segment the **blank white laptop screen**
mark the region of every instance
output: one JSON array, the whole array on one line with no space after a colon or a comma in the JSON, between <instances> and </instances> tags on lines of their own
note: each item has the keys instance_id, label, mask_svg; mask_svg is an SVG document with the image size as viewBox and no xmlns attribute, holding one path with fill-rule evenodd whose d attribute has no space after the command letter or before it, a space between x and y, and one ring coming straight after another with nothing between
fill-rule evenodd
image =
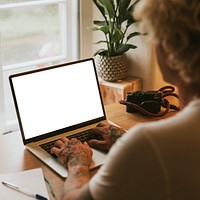
<instances>
[{"instance_id":1,"label":"blank white laptop screen","mask_svg":"<svg viewBox=\"0 0 200 200\"><path fill-rule=\"evenodd\" d=\"M94 119L99 118L104 116L104 112L98 86L97 79L95 72L93 60L91 59L82 62L77 62L59 67L50 68L46 70L40 70L34 73L30 73L23 75L12 77L12 85L18 107L18 109L25 139L31 138L68 127Z\"/></svg>"}]
</instances>

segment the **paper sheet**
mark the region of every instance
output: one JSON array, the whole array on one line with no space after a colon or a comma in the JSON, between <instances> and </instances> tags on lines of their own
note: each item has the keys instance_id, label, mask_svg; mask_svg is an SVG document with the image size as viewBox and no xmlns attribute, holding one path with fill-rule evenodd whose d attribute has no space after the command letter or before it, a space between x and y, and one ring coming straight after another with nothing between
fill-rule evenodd
<instances>
[{"instance_id":1,"label":"paper sheet","mask_svg":"<svg viewBox=\"0 0 200 200\"><path fill-rule=\"evenodd\" d=\"M6 181L16 185L23 189L32 193L39 194L49 199L51 198L49 198L46 186L44 179L42 170L41 168L37 168L37 169L28 170L15 173L4 174L0 174L0 199L11 200L33 200L34 198L28 196L17 191L7 187L2 184L2 181Z\"/></svg>"}]
</instances>

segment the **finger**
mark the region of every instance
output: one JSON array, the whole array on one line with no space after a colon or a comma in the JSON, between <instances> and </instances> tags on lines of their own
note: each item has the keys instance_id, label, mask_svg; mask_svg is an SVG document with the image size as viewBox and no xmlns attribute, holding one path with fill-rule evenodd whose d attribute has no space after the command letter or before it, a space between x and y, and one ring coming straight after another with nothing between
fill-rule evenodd
<instances>
[{"instance_id":1,"label":"finger","mask_svg":"<svg viewBox=\"0 0 200 200\"><path fill-rule=\"evenodd\" d=\"M99 141L101 140L91 139L93 140L89 140L88 143L89 145L93 147L107 144L107 141L105 140Z\"/></svg>"},{"instance_id":2,"label":"finger","mask_svg":"<svg viewBox=\"0 0 200 200\"><path fill-rule=\"evenodd\" d=\"M62 140L57 140L54 144L55 147L61 148L64 143Z\"/></svg>"},{"instance_id":3,"label":"finger","mask_svg":"<svg viewBox=\"0 0 200 200\"><path fill-rule=\"evenodd\" d=\"M83 144L89 151L90 156L92 157L93 153L93 150L92 152L91 148L87 142L84 142Z\"/></svg>"},{"instance_id":4,"label":"finger","mask_svg":"<svg viewBox=\"0 0 200 200\"><path fill-rule=\"evenodd\" d=\"M82 143L87 147L90 147L88 143L86 142Z\"/></svg>"},{"instance_id":5,"label":"finger","mask_svg":"<svg viewBox=\"0 0 200 200\"><path fill-rule=\"evenodd\" d=\"M90 144L89 146L88 142L84 142L83 144L86 148L91 149Z\"/></svg>"},{"instance_id":6,"label":"finger","mask_svg":"<svg viewBox=\"0 0 200 200\"><path fill-rule=\"evenodd\" d=\"M102 130L102 127L95 127L89 130L91 132L97 132Z\"/></svg>"},{"instance_id":7,"label":"finger","mask_svg":"<svg viewBox=\"0 0 200 200\"><path fill-rule=\"evenodd\" d=\"M69 139L65 137L64 137L60 139L63 143L69 142Z\"/></svg>"},{"instance_id":8,"label":"finger","mask_svg":"<svg viewBox=\"0 0 200 200\"><path fill-rule=\"evenodd\" d=\"M105 134L103 129L100 127L95 127L97 128L93 128L89 131L93 134L98 134L102 135Z\"/></svg>"},{"instance_id":9,"label":"finger","mask_svg":"<svg viewBox=\"0 0 200 200\"><path fill-rule=\"evenodd\" d=\"M108 128L111 130L116 130L120 132L120 134L127 132L122 128L117 126L112 125Z\"/></svg>"},{"instance_id":10,"label":"finger","mask_svg":"<svg viewBox=\"0 0 200 200\"><path fill-rule=\"evenodd\" d=\"M90 142L89 140L89 145L95 149L97 149L104 152L108 152L110 147L106 142L106 141L91 140Z\"/></svg>"},{"instance_id":11,"label":"finger","mask_svg":"<svg viewBox=\"0 0 200 200\"><path fill-rule=\"evenodd\" d=\"M68 143L70 144L68 145L72 145L80 143L82 144L81 141L76 138L71 138L73 139L70 139Z\"/></svg>"},{"instance_id":12,"label":"finger","mask_svg":"<svg viewBox=\"0 0 200 200\"><path fill-rule=\"evenodd\" d=\"M52 147L50 151L51 155L52 154L58 155L60 153L60 149L56 147Z\"/></svg>"},{"instance_id":13,"label":"finger","mask_svg":"<svg viewBox=\"0 0 200 200\"><path fill-rule=\"evenodd\" d=\"M102 127L106 126L106 124L101 122L99 123L98 123L96 127Z\"/></svg>"}]
</instances>

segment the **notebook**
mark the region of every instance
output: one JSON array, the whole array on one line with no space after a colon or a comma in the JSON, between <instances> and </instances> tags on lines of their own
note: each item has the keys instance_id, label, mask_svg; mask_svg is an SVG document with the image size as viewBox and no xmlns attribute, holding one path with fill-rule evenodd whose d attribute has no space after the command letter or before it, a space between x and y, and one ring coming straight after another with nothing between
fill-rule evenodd
<instances>
[{"instance_id":1,"label":"notebook","mask_svg":"<svg viewBox=\"0 0 200 200\"><path fill-rule=\"evenodd\" d=\"M9 78L11 89L20 129L23 142L27 149L40 159L56 172L63 177L67 177L67 171L60 163L41 147L41 145L50 141L65 137L96 127L98 123L107 121L102 99L97 75L95 65L93 58L86 59L49 67L11 75ZM106 154L97 150L93 149L93 160L91 165L91 169L103 164L106 156Z\"/></svg>"},{"instance_id":2,"label":"notebook","mask_svg":"<svg viewBox=\"0 0 200 200\"><path fill-rule=\"evenodd\" d=\"M5 199L24 200L33 200L33 197L30 197L22 192L17 191L2 184L2 182L6 182L15 185L28 193L39 194L43 196L48 199L50 199L48 194L47 189L44 178L42 169L41 168L38 168L34 169L28 170L12 173L4 174L0 174L0 195L1 199Z\"/></svg>"}]
</instances>

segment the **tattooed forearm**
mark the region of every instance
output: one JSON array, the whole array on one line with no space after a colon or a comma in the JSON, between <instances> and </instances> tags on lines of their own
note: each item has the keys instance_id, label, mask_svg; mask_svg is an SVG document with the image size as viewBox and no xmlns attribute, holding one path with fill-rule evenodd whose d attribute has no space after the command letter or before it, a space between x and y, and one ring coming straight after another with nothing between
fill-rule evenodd
<instances>
[{"instance_id":1,"label":"tattooed forearm","mask_svg":"<svg viewBox=\"0 0 200 200\"><path fill-rule=\"evenodd\" d=\"M66 138L61 138L61 139L55 142L54 147L52 147L51 152L51 153L56 155L57 156L59 161L67 168L68 172L68 176L65 182L61 199L64 200L69 200L73 199L75 200L92 199L87 184L90 178L89 167L90 169L90 164L92 160L92 151L88 144L86 143L82 143L78 140L74 138L70 140Z\"/></svg>"},{"instance_id":2,"label":"tattooed forearm","mask_svg":"<svg viewBox=\"0 0 200 200\"><path fill-rule=\"evenodd\" d=\"M73 167L69 169L70 176L68 178L68 182L73 183L71 182L75 183L77 184L73 184L76 188L80 187L87 182L88 182L89 178L90 180L89 168L87 167L80 166L82 167ZM77 182L75 181L78 180Z\"/></svg>"},{"instance_id":3,"label":"tattooed forearm","mask_svg":"<svg viewBox=\"0 0 200 200\"><path fill-rule=\"evenodd\" d=\"M69 168L69 175L66 180L65 183L63 193L63 200L67 199L67 200L72 198L73 199L92 199L88 190L88 188L86 192L84 189L84 185L86 185L90 179L89 169L86 167L71 167L73 168Z\"/></svg>"}]
</instances>

